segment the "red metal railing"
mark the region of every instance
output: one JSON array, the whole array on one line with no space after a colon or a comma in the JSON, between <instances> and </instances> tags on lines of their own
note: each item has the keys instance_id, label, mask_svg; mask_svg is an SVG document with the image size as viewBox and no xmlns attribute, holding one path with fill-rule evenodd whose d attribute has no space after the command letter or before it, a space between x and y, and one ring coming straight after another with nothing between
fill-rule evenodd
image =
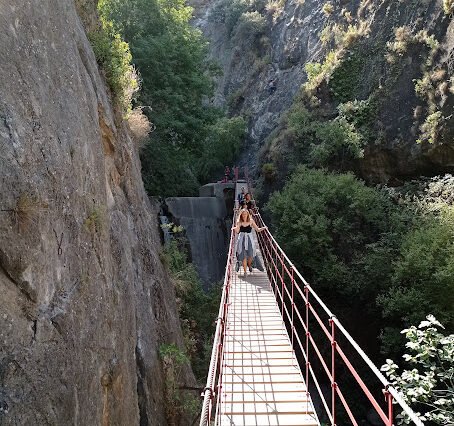
<instances>
[{"instance_id":1,"label":"red metal railing","mask_svg":"<svg viewBox=\"0 0 454 426\"><path fill-rule=\"evenodd\" d=\"M298 348L304 359L305 365L305 377L307 389L309 395L309 383L313 382L331 424L335 426L339 402L343 407L353 425L358 425L358 421L355 416L336 379L336 368L341 360L385 425L393 426L393 400L399 404L408 414L412 415L412 420L420 426L421 422L403 400L395 389L391 387L385 378L323 302L294 266L268 230L257 235L261 251L268 274L277 299L281 302L281 313L288 323L291 331L291 336L294 348ZM382 384L386 403L385 408L379 403L362 379L339 343L337 336L338 332L351 345L356 353L360 356ZM321 390L320 382L314 372L310 357L310 353L315 353L317 361L321 366L331 386L331 397L329 402ZM322 335L327 339L331 347L331 362L327 362L324 358L320 346L315 340L312 325L317 326ZM260 213L254 213L255 219L259 226L265 226ZM298 306L295 302L296 294L304 307L304 319ZM299 337L297 329L304 329L304 338ZM324 323L321 316L325 316L328 320L328 324Z\"/></svg>"},{"instance_id":2,"label":"red metal railing","mask_svg":"<svg viewBox=\"0 0 454 426\"><path fill-rule=\"evenodd\" d=\"M279 245L270 232L267 230L257 234L260 249L275 296L280 305L281 313L288 326L293 348L301 353L304 363L304 370L308 400L310 386L315 388L331 425L335 426L339 411L342 406L352 425L358 425L358 421L337 380L336 372L342 366L353 378L370 404L386 426L393 426L393 403L399 405L416 425L423 426L422 422L405 402L395 388L393 388L335 316L298 271ZM217 391L218 405L221 385L223 344L228 306L228 299L233 265L235 236L232 232L223 290L207 383L204 394L204 399L200 426L207 426L213 418L213 400ZM349 357L339 343L339 337L350 346L350 351L365 362L383 388L384 402L380 403L366 385ZM330 398L325 398L319 378L315 373L313 364L319 362L320 369L330 384ZM330 362L326 361L314 336L319 337L323 335L330 347ZM257 210L253 215L258 226L266 226ZM300 311L301 305L304 310L303 315ZM299 329L303 331L303 335L298 334Z\"/></svg>"},{"instance_id":3,"label":"red metal railing","mask_svg":"<svg viewBox=\"0 0 454 426\"><path fill-rule=\"evenodd\" d=\"M222 378L224 341L225 335L225 327L228 310L229 293L231 285L233 266L235 239L235 233L232 227L230 239L227 262L219 310L217 320L217 324L213 343L213 347L206 385L203 396L203 403L201 415L200 425L205 426L210 425L212 419L214 418L213 413L214 400L217 399L216 406L219 406L220 390L222 385L221 380ZM236 223L236 211L234 211L233 223Z\"/></svg>"}]
</instances>

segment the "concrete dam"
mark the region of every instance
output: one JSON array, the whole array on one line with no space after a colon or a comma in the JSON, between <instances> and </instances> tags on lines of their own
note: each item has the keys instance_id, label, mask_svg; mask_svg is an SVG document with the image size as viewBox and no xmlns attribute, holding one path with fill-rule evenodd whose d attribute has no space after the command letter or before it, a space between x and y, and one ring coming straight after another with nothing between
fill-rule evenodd
<instances>
[{"instance_id":1,"label":"concrete dam","mask_svg":"<svg viewBox=\"0 0 454 426\"><path fill-rule=\"evenodd\" d=\"M200 188L198 197L172 197L165 199L163 208L164 214L169 222L182 226L190 247L190 259L194 265L199 275L205 290L209 289L213 284L219 282L224 276L233 211L235 199L235 185L232 181L227 183L210 183Z\"/></svg>"}]
</instances>

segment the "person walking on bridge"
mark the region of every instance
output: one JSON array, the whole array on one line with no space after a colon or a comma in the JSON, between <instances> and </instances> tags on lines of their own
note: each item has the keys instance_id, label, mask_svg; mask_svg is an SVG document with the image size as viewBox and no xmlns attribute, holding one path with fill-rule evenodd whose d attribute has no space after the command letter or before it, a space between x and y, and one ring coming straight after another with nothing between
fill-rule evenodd
<instances>
[{"instance_id":1,"label":"person walking on bridge","mask_svg":"<svg viewBox=\"0 0 454 426\"><path fill-rule=\"evenodd\" d=\"M257 232L261 232L268 227L258 227L252 217L250 212L246 209L242 209L239 214L236 224L234 227L235 232L239 234L237 242L236 253L238 264L238 270L241 262L244 270L244 277L247 273L247 267L251 273L252 271L252 262L254 254L253 243L251 236L252 228L254 228Z\"/></svg>"},{"instance_id":2,"label":"person walking on bridge","mask_svg":"<svg viewBox=\"0 0 454 426\"><path fill-rule=\"evenodd\" d=\"M245 188L243 187L242 186L240 194L239 192L238 195L238 202L240 206L242 206L244 202L245 198Z\"/></svg>"},{"instance_id":3,"label":"person walking on bridge","mask_svg":"<svg viewBox=\"0 0 454 426\"><path fill-rule=\"evenodd\" d=\"M251 195L249 192L245 194L244 198L244 202L245 208L249 209L247 210L253 210L251 209L255 208L255 201L251 199Z\"/></svg>"}]
</instances>

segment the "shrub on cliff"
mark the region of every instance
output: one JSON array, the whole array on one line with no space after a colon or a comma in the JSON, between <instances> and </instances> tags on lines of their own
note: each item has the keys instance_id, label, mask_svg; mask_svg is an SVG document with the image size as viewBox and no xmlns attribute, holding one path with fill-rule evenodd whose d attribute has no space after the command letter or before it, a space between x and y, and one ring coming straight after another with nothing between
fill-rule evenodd
<instances>
[{"instance_id":1,"label":"shrub on cliff","mask_svg":"<svg viewBox=\"0 0 454 426\"><path fill-rule=\"evenodd\" d=\"M114 29L112 23L105 17L101 15L101 26L87 35L91 43L98 63L105 74L106 80L122 110L127 113L131 110L131 106L134 93L138 91L139 87L138 76L131 62L132 58L130 51L129 46Z\"/></svg>"},{"instance_id":2,"label":"shrub on cliff","mask_svg":"<svg viewBox=\"0 0 454 426\"><path fill-rule=\"evenodd\" d=\"M254 41L256 37L264 33L266 28L266 18L256 11L251 12L247 12L243 13L239 19L238 23L235 30L234 38L242 44L246 43L250 43Z\"/></svg>"},{"instance_id":3,"label":"shrub on cliff","mask_svg":"<svg viewBox=\"0 0 454 426\"><path fill-rule=\"evenodd\" d=\"M295 140L295 145L298 149L300 160L307 164L314 166L325 166L335 164L343 170L345 163L356 158L360 158L363 154L363 138L352 123L349 122L346 117L342 115L330 121L326 121L318 120L316 116L308 111L308 109L299 103L295 103L288 115L287 120L288 127Z\"/></svg>"},{"instance_id":4,"label":"shrub on cliff","mask_svg":"<svg viewBox=\"0 0 454 426\"><path fill-rule=\"evenodd\" d=\"M277 173L276 168L273 163L264 163L262 167L262 174L267 182L273 182L276 178Z\"/></svg>"},{"instance_id":5,"label":"shrub on cliff","mask_svg":"<svg viewBox=\"0 0 454 426\"><path fill-rule=\"evenodd\" d=\"M256 12L260 14L265 8L267 4L267 0L220 0L212 9L210 13L209 19L214 22L218 23L222 23L225 25L228 35L231 36L239 24L240 24L244 14L252 13Z\"/></svg>"}]
</instances>

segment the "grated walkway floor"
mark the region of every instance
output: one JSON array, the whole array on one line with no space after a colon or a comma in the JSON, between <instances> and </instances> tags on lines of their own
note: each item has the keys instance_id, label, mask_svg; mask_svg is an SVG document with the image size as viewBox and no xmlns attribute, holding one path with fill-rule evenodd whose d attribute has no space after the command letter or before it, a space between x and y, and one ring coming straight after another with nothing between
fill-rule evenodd
<instances>
[{"instance_id":1,"label":"grated walkway floor","mask_svg":"<svg viewBox=\"0 0 454 426\"><path fill-rule=\"evenodd\" d=\"M223 363L222 386L218 414L216 424L222 426L254 425L259 426L316 426L320 425L312 403L306 396L306 387L270 284L266 273L255 270L252 274L245 277L235 274L232 279L227 320Z\"/></svg>"}]
</instances>

